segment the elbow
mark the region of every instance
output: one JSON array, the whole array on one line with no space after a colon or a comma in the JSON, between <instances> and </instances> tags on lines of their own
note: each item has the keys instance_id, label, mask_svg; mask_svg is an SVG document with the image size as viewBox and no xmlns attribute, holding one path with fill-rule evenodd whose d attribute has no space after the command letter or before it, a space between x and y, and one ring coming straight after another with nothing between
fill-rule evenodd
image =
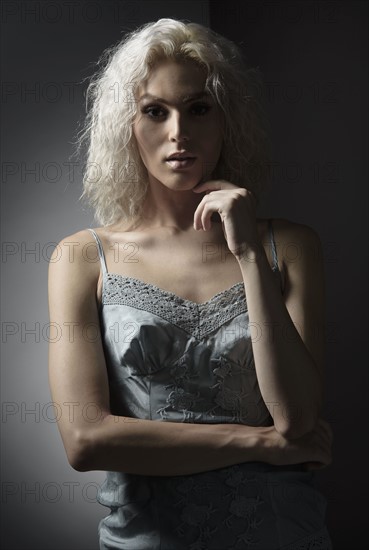
<instances>
[{"instance_id":1,"label":"elbow","mask_svg":"<svg viewBox=\"0 0 369 550\"><path fill-rule=\"evenodd\" d=\"M276 431L286 439L292 440L293 439L297 439L302 437L313 430L316 424L317 420L316 416L309 416L294 422L286 422L275 424Z\"/></svg>"},{"instance_id":2,"label":"elbow","mask_svg":"<svg viewBox=\"0 0 369 550\"><path fill-rule=\"evenodd\" d=\"M304 408L293 406L287 411L285 409L283 414L275 415L274 418L274 424L276 431L286 439L297 439L311 432L315 427L318 421L321 406L320 405L320 401L316 401L313 403L305 404Z\"/></svg>"},{"instance_id":3,"label":"elbow","mask_svg":"<svg viewBox=\"0 0 369 550\"><path fill-rule=\"evenodd\" d=\"M70 439L70 440L66 446L66 450L68 461L71 467L75 470L79 472L84 472L92 470L89 465L90 462L89 457L91 456L90 452L91 446L89 440L85 431L81 432L76 432Z\"/></svg>"},{"instance_id":4,"label":"elbow","mask_svg":"<svg viewBox=\"0 0 369 550\"><path fill-rule=\"evenodd\" d=\"M91 469L88 465L88 464L84 455L80 454L74 454L70 456L68 454L68 461L70 465L75 471L82 472L86 472L91 470Z\"/></svg>"},{"instance_id":5,"label":"elbow","mask_svg":"<svg viewBox=\"0 0 369 550\"><path fill-rule=\"evenodd\" d=\"M288 424L288 425L279 426L275 426L276 431L286 439L290 440L297 439L304 436L306 434L311 431L311 429L301 425L292 424Z\"/></svg>"},{"instance_id":6,"label":"elbow","mask_svg":"<svg viewBox=\"0 0 369 550\"><path fill-rule=\"evenodd\" d=\"M99 443L101 440L101 432L104 428L102 425L104 420L111 415L104 415L104 416L101 422L93 425L91 424L85 424L74 431L70 438L70 443L67 450L67 454L69 463L74 470L81 472L91 471L100 469L98 462L96 458L99 448Z\"/></svg>"}]
</instances>

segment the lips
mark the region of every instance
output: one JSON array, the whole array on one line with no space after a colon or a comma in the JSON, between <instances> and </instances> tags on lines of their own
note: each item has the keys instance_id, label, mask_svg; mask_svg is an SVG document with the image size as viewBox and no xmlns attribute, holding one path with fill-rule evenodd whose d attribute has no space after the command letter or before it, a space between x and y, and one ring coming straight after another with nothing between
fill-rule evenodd
<instances>
[{"instance_id":1,"label":"lips","mask_svg":"<svg viewBox=\"0 0 369 550\"><path fill-rule=\"evenodd\" d=\"M179 158L173 158L169 159L166 161L167 163L172 169L177 170L181 170L189 168L195 163L196 159L195 157L189 157L187 158L183 158L177 159Z\"/></svg>"},{"instance_id":2,"label":"lips","mask_svg":"<svg viewBox=\"0 0 369 550\"><path fill-rule=\"evenodd\" d=\"M192 166L197 158L190 153L186 151L181 152L176 152L167 157L166 162L171 168L175 170L179 170L186 169Z\"/></svg>"},{"instance_id":3,"label":"lips","mask_svg":"<svg viewBox=\"0 0 369 550\"><path fill-rule=\"evenodd\" d=\"M167 157L166 161L171 160L178 160L182 161L183 160L193 159L196 157L190 153L186 151L181 151L183 152L176 152Z\"/></svg>"}]
</instances>

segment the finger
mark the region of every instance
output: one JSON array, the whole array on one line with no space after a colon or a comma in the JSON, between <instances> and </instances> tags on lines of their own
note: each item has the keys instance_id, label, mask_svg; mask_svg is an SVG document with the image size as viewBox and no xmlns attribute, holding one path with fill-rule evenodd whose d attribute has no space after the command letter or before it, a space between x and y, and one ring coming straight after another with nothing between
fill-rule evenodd
<instances>
[{"instance_id":1,"label":"finger","mask_svg":"<svg viewBox=\"0 0 369 550\"><path fill-rule=\"evenodd\" d=\"M194 224L194 229L197 230L203 229L202 222L201 220L204 207L205 207L207 195L203 197L203 198L198 205L194 213L194 221L193 226Z\"/></svg>"},{"instance_id":2,"label":"finger","mask_svg":"<svg viewBox=\"0 0 369 550\"><path fill-rule=\"evenodd\" d=\"M201 214L203 206L203 205L202 201L197 207L194 214L193 225L195 230L199 230L201 228L200 226Z\"/></svg>"},{"instance_id":3,"label":"finger","mask_svg":"<svg viewBox=\"0 0 369 550\"><path fill-rule=\"evenodd\" d=\"M192 189L195 192L200 192L221 190L232 189L237 189L238 186L224 180L208 180L210 181L200 183Z\"/></svg>"},{"instance_id":4,"label":"finger","mask_svg":"<svg viewBox=\"0 0 369 550\"><path fill-rule=\"evenodd\" d=\"M211 226L211 217L214 212L218 212L220 206L218 201L211 200L204 203L204 206L202 210L201 217L201 224L204 230L204 231L209 230L210 230Z\"/></svg>"},{"instance_id":5,"label":"finger","mask_svg":"<svg viewBox=\"0 0 369 550\"><path fill-rule=\"evenodd\" d=\"M208 203L205 200L201 201L199 205L198 205L194 214L194 226L195 230L199 230L201 229L206 230L206 227L210 229L211 224L208 223L207 226L206 225L207 209L206 211L207 205ZM210 216L210 218L212 213L211 211Z\"/></svg>"},{"instance_id":6,"label":"finger","mask_svg":"<svg viewBox=\"0 0 369 550\"><path fill-rule=\"evenodd\" d=\"M210 229L211 225L211 216L214 212L218 212L220 206L220 202L218 199L211 210L209 210L209 205L214 203L214 198L215 194L213 195L209 191L209 194L203 197L203 198L197 207L194 214L194 228L197 230L201 229L206 230Z\"/></svg>"}]
</instances>

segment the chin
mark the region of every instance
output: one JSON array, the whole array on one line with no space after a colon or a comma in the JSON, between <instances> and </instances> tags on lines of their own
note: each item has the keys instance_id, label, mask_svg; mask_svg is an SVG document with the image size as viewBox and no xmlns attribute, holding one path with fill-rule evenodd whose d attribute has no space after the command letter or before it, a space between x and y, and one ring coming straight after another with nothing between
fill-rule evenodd
<instances>
[{"instance_id":1,"label":"chin","mask_svg":"<svg viewBox=\"0 0 369 550\"><path fill-rule=\"evenodd\" d=\"M177 187L177 190L180 191L189 191L193 189L202 182L200 181L202 180L197 180L186 184L182 184Z\"/></svg>"},{"instance_id":2,"label":"chin","mask_svg":"<svg viewBox=\"0 0 369 550\"><path fill-rule=\"evenodd\" d=\"M187 191L191 190L199 184L203 179L199 177L195 178L194 177L188 178L182 177L175 180L176 181L165 179L161 181L162 185L174 191Z\"/></svg>"}]
</instances>

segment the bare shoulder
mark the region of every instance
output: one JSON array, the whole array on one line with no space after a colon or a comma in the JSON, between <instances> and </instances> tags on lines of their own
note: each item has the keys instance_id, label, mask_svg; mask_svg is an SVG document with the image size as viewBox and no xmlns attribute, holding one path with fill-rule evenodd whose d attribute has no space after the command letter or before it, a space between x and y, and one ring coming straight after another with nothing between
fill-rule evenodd
<instances>
[{"instance_id":1,"label":"bare shoulder","mask_svg":"<svg viewBox=\"0 0 369 550\"><path fill-rule=\"evenodd\" d=\"M313 228L308 225L295 222L288 220L284 218L273 218L272 220L273 230L275 235L277 234L282 238L287 238L296 236L302 238L319 238L318 234Z\"/></svg>"},{"instance_id":2,"label":"bare shoulder","mask_svg":"<svg viewBox=\"0 0 369 550\"><path fill-rule=\"evenodd\" d=\"M308 225L295 222L282 218L273 218L272 222L274 237L276 243L277 255L279 259L279 263L286 269L296 267L302 263L311 263L314 261L322 262L322 247L320 237L316 230Z\"/></svg>"},{"instance_id":3,"label":"bare shoulder","mask_svg":"<svg viewBox=\"0 0 369 550\"><path fill-rule=\"evenodd\" d=\"M77 284L78 280L82 280L85 285L94 287L98 278L100 269L97 246L95 239L91 232L87 229L84 229L62 238L57 244L49 260L49 279L62 280L66 278L70 281Z\"/></svg>"}]
</instances>

